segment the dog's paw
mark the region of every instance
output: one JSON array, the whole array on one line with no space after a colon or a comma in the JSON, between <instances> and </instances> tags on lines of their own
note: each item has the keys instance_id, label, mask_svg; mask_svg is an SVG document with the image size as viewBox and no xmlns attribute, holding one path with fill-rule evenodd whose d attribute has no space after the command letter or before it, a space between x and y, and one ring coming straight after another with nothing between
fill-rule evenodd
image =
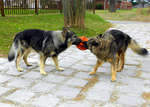
<instances>
[{"instance_id":1,"label":"dog's paw","mask_svg":"<svg viewBox=\"0 0 150 107\"><path fill-rule=\"evenodd\" d=\"M42 75L46 75L48 74L44 71L40 71L40 72Z\"/></svg>"},{"instance_id":2,"label":"dog's paw","mask_svg":"<svg viewBox=\"0 0 150 107\"><path fill-rule=\"evenodd\" d=\"M64 71L64 68L58 67L60 68L57 68L58 71Z\"/></svg>"},{"instance_id":3,"label":"dog's paw","mask_svg":"<svg viewBox=\"0 0 150 107\"><path fill-rule=\"evenodd\" d=\"M19 72L23 72L25 70L21 68L18 69Z\"/></svg>"},{"instance_id":4,"label":"dog's paw","mask_svg":"<svg viewBox=\"0 0 150 107\"><path fill-rule=\"evenodd\" d=\"M31 66L33 65L28 63L27 66Z\"/></svg>"},{"instance_id":5,"label":"dog's paw","mask_svg":"<svg viewBox=\"0 0 150 107\"><path fill-rule=\"evenodd\" d=\"M112 77L111 80L111 82L116 82L116 78L114 77Z\"/></svg>"},{"instance_id":6,"label":"dog's paw","mask_svg":"<svg viewBox=\"0 0 150 107\"><path fill-rule=\"evenodd\" d=\"M90 72L89 75L94 75L95 73L94 72Z\"/></svg>"}]
</instances>

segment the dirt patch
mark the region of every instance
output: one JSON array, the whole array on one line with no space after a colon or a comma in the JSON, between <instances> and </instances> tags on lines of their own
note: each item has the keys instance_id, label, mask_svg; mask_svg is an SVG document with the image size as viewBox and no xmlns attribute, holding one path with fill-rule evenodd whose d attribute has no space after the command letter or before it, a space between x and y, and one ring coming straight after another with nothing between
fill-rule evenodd
<instances>
[{"instance_id":1,"label":"dirt patch","mask_svg":"<svg viewBox=\"0 0 150 107\"><path fill-rule=\"evenodd\" d=\"M142 73L139 69L134 77L137 78L139 78L141 75Z\"/></svg>"},{"instance_id":2,"label":"dirt patch","mask_svg":"<svg viewBox=\"0 0 150 107\"><path fill-rule=\"evenodd\" d=\"M5 58L7 58L7 55L5 54L0 54L0 57Z\"/></svg>"},{"instance_id":3,"label":"dirt patch","mask_svg":"<svg viewBox=\"0 0 150 107\"><path fill-rule=\"evenodd\" d=\"M142 95L142 98L146 100L150 100L150 92L148 93L144 92Z\"/></svg>"},{"instance_id":4,"label":"dirt patch","mask_svg":"<svg viewBox=\"0 0 150 107\"><path fill-rule=\"evenodd\" d=\"M118 100L118 96L116 96L118 92L116 91L114 91L111 96L114 96L110 98L110 102L116 102Z\"/></svg>"},{"instance_id":5,"label":"dirt patch","mask_svg":"<svg viewBox=\"0 0 150 107\"><path fill-rule=\"evenodd\" d=\"M86 92L90 89L89 88L94 86L97 81L98 83L98 75L96 75L96 76L90 79L87 80L89 80L88 84L84 87L83 88L82 90L85 92Z\"/></svg>"},{"instance_id":6,"label":"dirt patch","mask_svg":"<svg viewBox=\"0 0 150 107\"><path fill-rule=\"evenodd\" d=\"M84 99L86 96L85 96L81 94L80 94L73 100L78 101L80 101Z\"/></svg>"},{"instance_id":7,"label":"dirt patch","mask_svg":"<svg viewBox=\"0 0 150 107\"><path fill-rule=\"evenodd\" d=\"M86 96L81 93L87 92L90 88L94 86L97 81L98 83L98 75L96 75L96 76L90 79L86 79L88 80L89 80L89 81L85 87L83 87L81 92L74 100L76 101L80 101L86 97Z\"/></svg>"}]
</instances>

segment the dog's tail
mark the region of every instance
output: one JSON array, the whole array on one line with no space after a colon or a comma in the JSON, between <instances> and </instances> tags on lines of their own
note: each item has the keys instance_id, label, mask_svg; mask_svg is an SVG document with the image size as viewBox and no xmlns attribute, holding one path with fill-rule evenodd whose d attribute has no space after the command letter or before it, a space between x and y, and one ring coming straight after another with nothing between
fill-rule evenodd
<instances>
[{"instance_id":1,"label":"dog's tail","mask_svg":"<svg viewBox=\"0 0 150 107\"><path fill-rule=\"evenodd\" d=\"M18 40L14 40L14 41L9 52L8 57L9 62L10 61L14 60L17 56L18 52L20 48L19 43L20 43L19 40L18 38Z\"/></svg>"},{"instance_id":2,"label":"dog's tail","mask_svg":"<svg viewBox=\"0 0 150 107\"><path fill-rule=\"evenodd\" d=\"M129 47L130 48L136 53L140 55L144 56L148 55L148 53L147 49L140 47L140 45L133 39L131 39L128 45Z\"/></svg>"}]
</instances>

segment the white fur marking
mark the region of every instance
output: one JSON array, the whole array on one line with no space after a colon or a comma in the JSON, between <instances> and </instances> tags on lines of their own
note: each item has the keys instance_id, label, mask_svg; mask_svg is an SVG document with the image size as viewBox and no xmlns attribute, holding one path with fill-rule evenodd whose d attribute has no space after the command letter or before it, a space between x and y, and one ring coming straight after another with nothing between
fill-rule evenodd
<instances>
[{"instance_id":1,"label":"white fur marking","mask_svg":"<svg viewBox=\"0 0 150 107\"><path fill-rule=\"evenodd\" d=\"M43 41L42 49L43 51L45 44L46 39L47 41L47 36Z\"/></svg>"}]
</instances>

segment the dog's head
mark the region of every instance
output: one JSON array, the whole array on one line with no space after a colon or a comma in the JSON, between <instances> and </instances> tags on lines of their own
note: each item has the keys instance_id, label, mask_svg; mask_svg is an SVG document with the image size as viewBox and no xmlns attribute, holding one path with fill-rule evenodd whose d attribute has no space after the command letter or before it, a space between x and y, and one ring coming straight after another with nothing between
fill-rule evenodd
<instances>
[{"instance_id":1,"label":"dog's head","mask_svg":"<svg viewBox=\"0 0 150 107\"><path fill-rule=\"evenodd\" d=\"M97 38L92 38L87 41L84 41L83 44L85 48L91 50L92 53L94 49L95 50L98 46L99 48L101 44L100 43L99 39Z\"/></svg>"},{"instance_id":2,"label":"dog's head","mask_svg":"<svg viewBox=\"0 0 150 107\"><path fill-rule=\"evenodd\" d=\"M77 45L83 41L79 38L77 36L73 31L69 30L69 28L63 27L63 29L62 34L65 39L65 42L68 44Z\"/></svg>"}]
</instances>

